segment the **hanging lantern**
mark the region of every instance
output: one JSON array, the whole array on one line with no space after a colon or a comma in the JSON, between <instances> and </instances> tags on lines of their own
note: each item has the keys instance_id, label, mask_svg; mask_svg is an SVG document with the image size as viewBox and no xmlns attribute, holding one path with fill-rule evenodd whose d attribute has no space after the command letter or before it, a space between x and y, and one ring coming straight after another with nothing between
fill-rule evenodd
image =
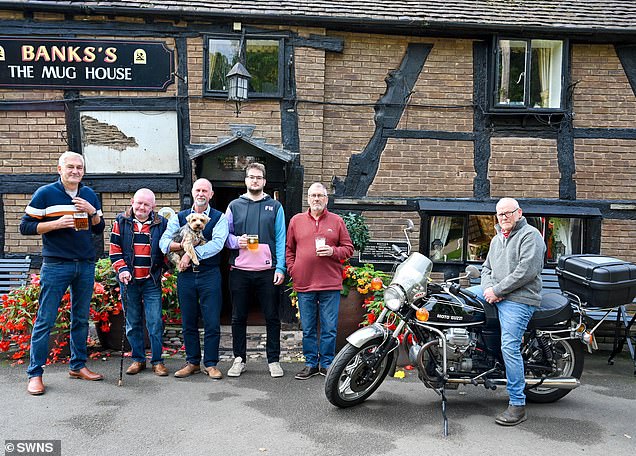
<instances>
[{"instance_id":1,"label":"hanging lantern","mask_svg":"<svg viewBox=\"0 0 636 456\"><path fill-rule=\"evenodd\" d=\"M239 116L241 103L248 99L248 87L251 76L250 74L243 64L239 60L226 75L228 87L228 101L234 101L237 109L235 110L237 117Z\"/></svg>"}]
</instances>

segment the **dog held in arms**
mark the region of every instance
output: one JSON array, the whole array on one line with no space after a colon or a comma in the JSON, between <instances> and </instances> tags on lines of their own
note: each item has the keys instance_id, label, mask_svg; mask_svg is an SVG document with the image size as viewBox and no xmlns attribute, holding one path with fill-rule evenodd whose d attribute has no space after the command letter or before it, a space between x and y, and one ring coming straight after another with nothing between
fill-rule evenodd
<instances>
[{"instance_id":1,"label":"dog held in arms","mask_svg":"<svg viewBox=\"0 0 636 456\"><path fill-rule=\"evenodd\" d=\"M197 213L193 212L186 217L187 223L181 227L179 231L174 236L172 241L182 243L183 250L179 251L171 252L168 255L169 260L177 267L184 253L189 255L193 264L199 266L199 261L197 255L194 249L196 246L205 244L206 240L203 235L203 230L208 221L210 220L208 216L202 213Z\"/></svg>"}]
</instances>

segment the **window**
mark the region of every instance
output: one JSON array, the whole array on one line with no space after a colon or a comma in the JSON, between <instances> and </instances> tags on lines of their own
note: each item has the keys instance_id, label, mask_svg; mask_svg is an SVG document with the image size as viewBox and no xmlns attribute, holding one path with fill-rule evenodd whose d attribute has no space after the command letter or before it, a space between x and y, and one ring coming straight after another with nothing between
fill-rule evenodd
<instances>
[{"instance_id":1,"label":"window","mask_svg":"<svg viewBox=\"0 0 636 456\"><path fill-rule=\"evenodd\" d=\"M283 40L278 38L265 38L249 37L244 40L245 65L252 77L249 82L249 95L259 97L280 97L282 93L282 64ZM241 41L240 37L211 37L207 39L206 70L207 80L205 86L205 95L212 95L227 96L227 88L226 75L239 59Z\"/></svg>"},{"instance_id":2,"label":"window","mask_svg":"<svg viewBox=\"0 0 636 456\"><path fill-rule=\"evenodd\" d=\"M491 215L463 214L461 215L432 215L429 219L429 258L434 262L444 263L463 262L482 262L486 259L492 238L496 235L496 217ZM579 218L551 217L531 216L527 215L526 219L528 223L538 229L546 242L546 259L548 264L555 264L561 255L583 253L583 221Z\"/></svg>"},{"instance_id":3,"label":"window","mask_svg":"<svg viewBox=\"0 0 636 456\"><path fill-rule=\"evenodd\" d=\"M499 39L496 44L495 91L493 95L495 108L532 110L537 109L561 109L562 78L564 41L546 40L525 40Z\"/></svg>"}]
</instances>

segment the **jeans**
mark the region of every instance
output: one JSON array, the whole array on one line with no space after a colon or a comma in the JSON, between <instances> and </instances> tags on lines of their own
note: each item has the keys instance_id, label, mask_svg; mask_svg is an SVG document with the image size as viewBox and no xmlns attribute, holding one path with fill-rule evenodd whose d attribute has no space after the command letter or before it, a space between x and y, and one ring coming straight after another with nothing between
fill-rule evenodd
<instances>
[{"instance_id":1,"label":"jeans","mask_svg":"<svg viewBox=\"0 0 636 456\"><path fill-rule=\"evenodd\" d=\"M201 349L199 337L198 321L201 316L204 324L204 353L203 362L205 367L216 366L219 359L220 327L220 316L222 303L221 280L220 270L217 266L210 270L198 272L194 272L190 269L179 273L177 279L178 298L181 309L183 336L186 350L186 359L188 363L199 365L201 361Z\"/></svg>"},{"instance_id":2,"label":"jeans","mask_svg":"<svg viewBox=\"0 0 636 456\"><path fill-rule=\"evenodd\" d=\"M326 369L330 366L335 355L339 305L340 301L340 290L330 291L298 292L298 302L303 333L303 350L306 365L313 368L320 366ZM317 336L318 312L320 319L320 340L318 345Z\"/></svg>"},{"instance_id":3,"label":"jeans","mask_svg":"<svg viewBox=\"0 0 636 456\"><path fill-rule=\"evenodd\" d=\"M232 302L232 325L233 347L234 357L240 356L246 363L246 353L247 349L246 334L248 310L252 302L258 301L265 317L267 338L266 345L267 363L278 362L280 357L280 334L281 324L278 311L279 305L279 287L273 284L275 270L255 271L246 271L234 268L230 272L229 277Z\"/></svg>"},{"instance_id":4,"label":"jeans","mask_svg":"<svg viewBox=\"0 0 636 456\"><path fill-rule=\"evenodd\" d=\"M126 335L131 347L133 361L144 363L146 362L144 343L143 316L141 312L145 312L146 325L150 341L152 355L151 360L152 365L163 363L162 354L163 343L162 298L161 284L156 285L152 278L139 281L132 280L127 286L120 284L122 290L127 289L125 306L126 328Z\"/></svg>"},{"instance_id":5,"label":"jeans","mask_svg":"<svg viewBox=\"0 0 636 456\"><path fill-rule=\"evenodd\" d=\"M525 384L525 373L523 359L520 351L523 335L536 307L508 300L503 300L496 303L501 331L501 350L506 370L507 386L509 397L509 404L515 406L524 406L526 397L524 392ZM485 301L483 291L479 285L468 289Z\"/></svg>"},{"instance_id":6,"label":"jeans","mask_svg":"<svg viewBox=\"0 0 636 456\"><path fill-rule=\"evenodd\" d=\"M75 371L84 367L87 359L87 343L89 313L94 284L95 263L91 261L53 260L45 259L41 269L39 307L31 338L30 361L27 371L28 378L42 376L49 351L49 339L51 330L55 323L62 298L70 285L71 309L70 344L71 354L69 368Z\"/></svg>"}]
</instances>

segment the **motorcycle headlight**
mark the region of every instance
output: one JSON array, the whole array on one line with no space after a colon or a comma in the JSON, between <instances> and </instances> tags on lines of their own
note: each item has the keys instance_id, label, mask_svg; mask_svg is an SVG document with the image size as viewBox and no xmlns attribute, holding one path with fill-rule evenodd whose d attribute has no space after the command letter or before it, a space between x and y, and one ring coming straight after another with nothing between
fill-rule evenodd
<instances>
[{"instance_id":1,"label":"motorcycle headlight","mask_svg":"<svg viewBox=\"0 0 636 456\"><path fill-rule=\"evenodd\" d=\"M401 288L394 286L389 286L384 293L384 303L385 307L394 312L398 311L402 305L405 301L405 295Z\"/></svg>"}]
</instances>

